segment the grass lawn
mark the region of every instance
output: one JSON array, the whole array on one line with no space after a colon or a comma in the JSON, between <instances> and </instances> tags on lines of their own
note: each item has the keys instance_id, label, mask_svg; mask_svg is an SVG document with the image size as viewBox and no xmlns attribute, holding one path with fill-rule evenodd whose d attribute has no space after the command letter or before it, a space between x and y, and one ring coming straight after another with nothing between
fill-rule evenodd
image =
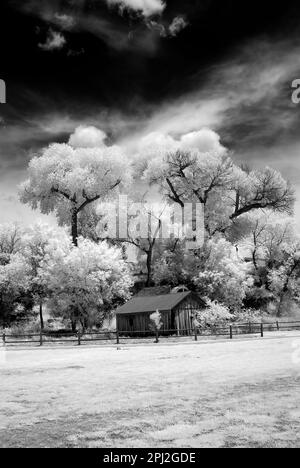
<instances>
[{"instance_id":1,"label":"grass lawn","mask_svg":"<svg viewBox=\"0 0 300 468\"><path fill-rule=\"evenodd\" d=\"M300 334L293 333L287 338L246 339L221 342L202 342L185 344L111 348L97 347L10 350L6 352L6 361L0 365L0 447L246 447L300 447L300 402L299 393L300 371L300 353L295 351L300 348Z\"/></svg>"}]
</instances>

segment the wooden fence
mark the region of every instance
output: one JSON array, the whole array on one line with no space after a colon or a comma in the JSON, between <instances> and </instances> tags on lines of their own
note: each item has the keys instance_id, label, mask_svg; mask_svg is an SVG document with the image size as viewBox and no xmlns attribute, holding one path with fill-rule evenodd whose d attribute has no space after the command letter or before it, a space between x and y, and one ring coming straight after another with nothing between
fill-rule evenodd
<instances>
[{"instance_id":1,"label":"wooden fence","mask_svg":"<svg viewBox=\"0 0 300 468\"><path fill-rule=\"evenodd\" d=\"M210 327L178 330L168 330L152 332L148 331L124 332L114 331L108 332L108 331L85 333L78 332L62 333L57 332L47 333L42 332L38 334L15 334L3 333L2 338L3 346L30 345L40 346L54 344L73 344L80 345L92 343L112 344L121 344L122 342L148 340L153 340L157 343L163 339L177 339L190 337L196 341L203 337L212 336L223 336L232 339L236 336L248 334L251 335L259 335L263 337L265 332L287 331L300 330L300 321L294 322L281 322L277 321L272 323L235 323L228 325L211 325Z\"/></svg>"}]
</instances>

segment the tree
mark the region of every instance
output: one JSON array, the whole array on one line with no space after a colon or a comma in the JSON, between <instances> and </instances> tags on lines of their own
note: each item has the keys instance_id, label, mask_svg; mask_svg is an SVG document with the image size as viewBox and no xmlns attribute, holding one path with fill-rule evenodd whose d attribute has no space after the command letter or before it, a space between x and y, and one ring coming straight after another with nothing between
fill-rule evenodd
<instances>
[{"instance_id":1,"label":"tree","mask_svg":"<svg viewBox=\"0 0 300 468\"><path fill-rule=\"evenodd\" d=\"M292 219L267 210L260 214L256 213L248 216L246 221L250 227L250 235L243 240L240 245L241 249L245 252L245 256L251 260L253 267L253 273L254 284L247 296L246 305L253 308L265 308L274 301L274 297L275 291L271 284L270 278L277 275L278 271L286 264L286 249L298 242L294 223Z\"/></svg>"},{"instance_id":2,"label":"tree","mask_svg":"<svg viewBox=\"0 0 300 468\"><path fill-rule=\"evenodd\" d=\"M150 320L149 327L151 331L157 332L162 328L163 324L162 318L161 314L159 310L155 310L157 311L153 313L150 315Z\"/></svg>"},{"instance_id":3,"label":"tree","mask_svg":"<svg viewBox=\"0 0 300 468\"><path fill-rule=\"evenodd\" d=\"M253 281L249 268L244 259L239 257L235 247L228 241L221 237L215 237L207 242L199 258L199 271L194 278L194 282L199 292L204 296L206 296L212 300L216 300L233 310L241 307L248 291L252 287Z\"/></svg>"},{"instance_id":4,"label":"tree","mask_svg":"<svg viewBox=\"0 0 300 468\"><path fill-rule=\"evenodd\" d=\"M98 200L104 200L110 197L115 190L130 181L130 171L127 159L119 147L75 148L67 144L52 144L39 156L34 156L28 165L29 179L20 187L20 198L22 202L28 204L34 209L40 208L41 212L45 214L55 212L61 225L65 224L71 226L71 232L74 245L78 245L78 218L85 208Z\"/></svg>"},{"instance_id":5,"label":"tree","mask_svg":"<svg viewBox=\"0 0 300 468\"><path fill-rule=\"evenodd\" d=\"M148 165L144 173L144 178L151 183L158 183L160 187L162 194L166 197L182 206L186 202L195 199L205 205L211 193L217 188L230 187L234 170L234 166L232 161L227 155L215 153L201 153L198 151L186 151L178 150L174 152L159 152L157 157L149 161Z\"/></svg>"},{"instance_id":6,"label":"tree","mask_svg":"<svg viewBox=\"0 0 300 468\"><path fill-rule=\"evenodd\" d=\"M28 266L25 259L22 254L22 241L24 234L24 229L19 225L15 223L5 223L0 226L0 322L4 325L9 325L13 322L30 316L33 304L32 298L29 286L29 273Z\"/></svg>"},{"instance_id":7,"label":"tree","mask_svg":"<svg viewBox=\"0 0 300 468\"><path fill-rule=\"evenodd\" d=\"M133 246L136 250L136 257L140 262L142 267L145 259L145 265L147 273L146 286L151 286L153 279L153 267L155 251L156 247L162 243L162 227L164 222L169 226L171 221L164 212L166 205L162 206L160 204L150 203L143 198L138 197L136 202L132 199L126 199L127 207L126 205L127 216L125 229L123 229L123 233L119 233L120 221L120 213L115 213L116 219L116 231L112 237L108 226L110 213L107 213L108 206L99 205L97 215L91 213L85 228L83 230L93 241L98 235L98 240L105 239L114 245L118 245L126 250L127 245ZM97 230L92 227L97 219L99 222Z\"/></svg>"},{"instance_id":8,"label":"tree","mask_svg":"<svg viewBox=\"0 0 300 468\"><path fill-rule=\"evenodd\" d=\"M45 260L49 252L49 249L58 244L65 247L65 251L70 248L70 242L69 238L63 229L57 229L45 224L38 223L33 226L26 229L22 241L22 254L27 266L27 268L29 279L29 288L35 302L39 307L39 311L41 330L44 330L43 309L43 304L49 293L48 285L44 280L44 276Z\"/></svg>"},{"instance_id":9,"label":"tree","mask_svg":"<svg viewBox=\"0 0 300 468\"><path fill-rule=\"evenodd\" d=\"M184 240L176 239L170 239L169 241L158 247L157 251L155 255L155 260L153 270L153 279L156 285L170 285L174 287L180 285L185 285L190 289L194 288L193 278L196 274L199 261L198 257L194 251L187 250L185 238Z\"/></svg>"},{"instance_id":10,"label":"tree","mask_svg":"<svg viewBox=\"0 0 300 468\"><path fill-rule=\"evenodd\" d=\"M107 242L96 243L80 238L77 248L72 246L70 250L61 249L59 245L53 247L45 261L45 268L44 281L48 284L51 294L50 306L54 310L65 318L71 319L74 329L77 321L81 322L84 329L88 323L100 323L107 313L116 305L129 298L132 282L129 270L121 255L120 249L108 246Z\"/></svg>"},{"instance_id":11,"label":"tree","mask_svg":"<svg viewBox=\"0 0 300 468\"><path fill-rule=\"evenodd\" d=\"M161 232L163 210L160 206L158 210L152 205L142 201L140 211L130 214L128 222L128 235L127 239L123 239L124 242L133 245L146 256L146 266L147 272L146 287L151 286L152 282L152 274L154 250L156 245L160 238ZM143 227L147 229L144 229L144 234L142 233Z\"/></svg>"},{"instance_id":12,"label":"tree","mask_svg":"<svg viewBox=\"0 0 300 468\"><path fill-rule=\"evenodd\" d=\"M22 243L21 244L23 233L23 229L17 224L6 223L0 225L0 264L4 264L9 263L11 255L15 254L20 252Z\"/></svg>"},{"instance_id":13,"label":"tree","mask_svg":"<svg viewBox=\"0 0 300 468\"><path fill-rule=\"evenodd\" d=\"M294 201L294 193L289 183L285 181L277 171L267 168L261 171L250 171L245 168L241 168L234 164L231 158L228 154L212 152L202 153L196 150L192 151L177 150L173 152L158 151L157 156L149 162L143 176L148 182L158 184L162 195L171 202L179 204L183 209L184 203L196 201L204 206L205 212L205 225L207 233L210 237L219 232L224 233L234 225L240 217L248 213L264 209L269 209L279 213L292 213Z\"/></svg>"},{"instance_id":14,"label":"tree","mask_svg":"<svg viewBox=\"0 0 300 468\"><path fill-rule=\"evenodd\" d=\"M273 269L269 272L268 279L270 284L270 288L274 294L277 301L277 316L280 317L283 313L283 305L286 298L290 297L299 302L300 298L300 246L299 241L289 245L285 245L283 248L283 263L278 267Z\"/></svg>"},{"instance_id":15,"label":"tree","mask_svg":"<svg viewBox=\"0 0 300 468\"><path fill-rule=\"evenodd\" d=\"M30 283L29 278L29 269L25 259L21 254L17 253L11 255L9 262L2 265L0 265L0 322L3 326L7 326L18 319L26 317L28 311L32 309L32 304L29 292L29 287Z\"/></svg>"}]
</instances>

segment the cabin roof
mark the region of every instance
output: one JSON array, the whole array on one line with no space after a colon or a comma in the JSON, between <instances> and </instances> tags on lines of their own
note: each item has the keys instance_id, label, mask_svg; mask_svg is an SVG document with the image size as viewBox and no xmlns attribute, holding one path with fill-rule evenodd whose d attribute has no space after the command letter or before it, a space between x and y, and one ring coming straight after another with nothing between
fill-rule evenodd
<instances>
[{"instance_id":1,"label":"cabin roof","mask_svg":"<svg viewBox=\"0 0 300 468\"><path fill-rule=\"evenodd\" d=\"M193 293L189 291L181 293L176 293L153 296L135 296L125 304L117 309L116 312L117 315L125 314L144 313L155 312L156 310L163 311L168 311L173 309L181 303L185 299L190 295L199 300L199 304L205 304L200 297Z\"/></svg>"}]
</instances>

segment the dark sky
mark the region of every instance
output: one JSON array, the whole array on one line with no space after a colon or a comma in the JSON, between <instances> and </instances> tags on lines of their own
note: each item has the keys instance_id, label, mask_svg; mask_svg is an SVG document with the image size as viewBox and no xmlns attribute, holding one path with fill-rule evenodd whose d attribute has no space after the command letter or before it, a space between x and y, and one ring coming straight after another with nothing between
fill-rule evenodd
<instances>
[{"instance_id":1,"label":"dark sky","mask_svg":"<svg viewBox=\"0 0 300 468\"><path fill-rule=\"evenodd\" d=\"M0 8L1 25L0 32L1 56L1 75L7 80L9 87L9 103L14 109L19 108L21 112L43 111L44 100L55 109L59 98L61 106L69 107L70 102L80 109L82 104L119 108L124 107L135 112L133 100L141 100L152 103L183 93L194 86L193 76L202 71L204 81L211 66L231 56L235 48L252 39L262 36L271 40L285 38L299 28L300 12L299 2L286 0L276 3L263 0L242 1L236 0L168 0L163 15L145 18L131 10L120 15L118 7L108 8L105 0L68 1L52 0L2 0ZM175 17L182 17L189 25L174 37L160 37L160 30L149 24L155 21L167 27ZM64 34L66 42L64 47L48 51L38 46L45 42L50 30ZM54 15L70 15L78 23L66 28ZM42 94L42 102L32 99L29 93Z\"/></svg>"},{"instance_id":2,"label":"dark sky","mask_svg":"<svg viewBox=\"0 0 300 468\"><path fill-rule=\"evenodd\" d=\"M131 141L154 131L175 136L208 127L218 133L223 144L233 150L237 159L256 165L269 164L278 168L300 188L299 164L300 134L300 108L291 103L291 82L300 76L300 1L284 0L276 3L263 0L166 0L165 5L158 0L0 0L0 45L1 49L0 78L7 82L7 104L0 106L0 193L9 191L13 198L16 185L23 177L30 154L51 141L65 141L78 125L94 125L106 131L112 141Z\"/></svg>"}]
</instances>

